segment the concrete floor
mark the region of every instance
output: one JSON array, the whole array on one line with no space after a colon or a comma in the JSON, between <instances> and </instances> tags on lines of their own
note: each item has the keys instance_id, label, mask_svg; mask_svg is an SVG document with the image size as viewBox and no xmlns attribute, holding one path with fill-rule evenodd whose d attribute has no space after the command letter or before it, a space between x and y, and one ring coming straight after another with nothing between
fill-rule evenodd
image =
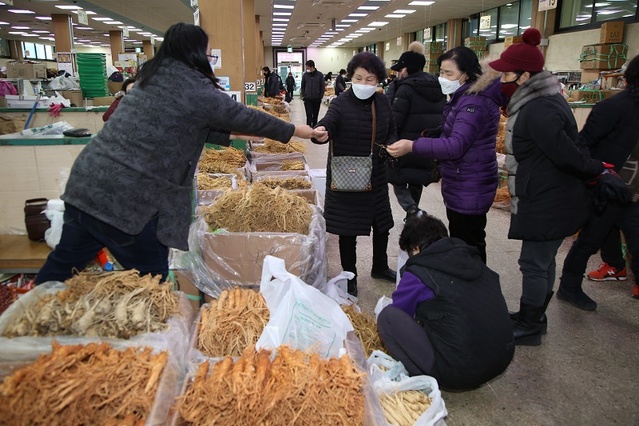
<instances>
[{"instance_id":1,"label":"concrete floor","mask_svg":"<svg viewBox=\"0 0 639 426\"><path fill-rule=\"evenodd\" d=\"M548 308L548 332L539 347L517 347L514 359L505 374L476 390L462 393L442 393L449 413L446 424L453 426L472 425L639 425L639 301L630 297L633 280L631 276L627 281L597 283L584 280L584 289L598 304L597 312L585 312L553 298ZM510 309L517 310L521 289L521 277L517 263L521 242L507 239L510 213L492 208L488 215L487 238L488 266L500 275L503 293ZM358 237L359 305L366 312L371 312L380 296L391 295L395 285L369 277L372 257L372 243L370 237ZM390 189L395 226L391 231L388 250L390 266L394 269L397 265L398 243L404 213ZM420 207L447 223L439 185L434 183L424 190ZM326 168L327 146L309 143L306 158L310 168ZM328 235L329 278L341 272L336 235ZM292 122L305 123L304 104L297 97L292 103ZM567 237L557 256L558 276L572 239ZM597 267L601 260L598 255L590 259L589 270ZM327 106L321 105L320 118L324 115Z\"/></svg>"}]
</instances>

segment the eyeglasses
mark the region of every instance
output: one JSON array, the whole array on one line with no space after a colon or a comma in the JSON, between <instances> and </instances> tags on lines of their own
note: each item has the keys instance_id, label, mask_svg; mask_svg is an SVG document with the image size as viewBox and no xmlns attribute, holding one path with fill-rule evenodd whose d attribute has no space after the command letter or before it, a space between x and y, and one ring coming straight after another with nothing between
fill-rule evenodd
<instances>
[{"instance_id":1,"label":"eyeglasses","mask_svg":"<svg viewBox=\"0 0 639 426\"><path fill-rule=\"evenodd\" d=\"M206 56L212 60L211 62L215 65L217 62L219 58L219 56L217 55L211 55L207 54Z\"/></svg>"}]
</instances>

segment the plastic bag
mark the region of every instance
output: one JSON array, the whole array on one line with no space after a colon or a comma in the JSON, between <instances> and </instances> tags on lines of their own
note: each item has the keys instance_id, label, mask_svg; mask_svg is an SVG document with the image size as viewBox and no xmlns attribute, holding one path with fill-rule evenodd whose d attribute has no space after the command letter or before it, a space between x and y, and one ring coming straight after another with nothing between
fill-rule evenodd
<instances>
[{"instance_id":1,"label":"plastic bag","mask_svg":"<svg viewBox=\"0 0 639 426\"><path fill-rule=\"evenodd\" d=\"M380 351L374 351L367 361L374 390L378 396L402 391L417 390L424 392L431 398L431 405L417 420L414 424L416 426L442 426L446 425L445 418L448 414L436 379L427 375L409 377L407 372L401 362L395 360L388 355Z\"/></svg>"},{"instance_id":2,"label":"plastic bag","mask_svg":"<svg viewBox=\"0 0 639 426\"><path fill-rule=\"evenodd\" d=\"M60 121L43 126L29 129L25 129L20 132L23 137L34 137L54 135L62 135L64 131L75 127L69 123L65 121Z\"/></svg>"},{"instance_id":3,"label":"plastic bag","mask_svg":"<svg viewBox=\"0 0 639 426\"><path fill-rule=\"evenodd\" d=\"M355 276L354 272L343 271L335 277L329 280L324 287L319 289L326 295L334 300L341 305L349 305L354 303L358 298L348 294L347 289L347 281L354 278Z\"/></svg>"},{"instance_id":4,"label":"plastic bag","mask_svg":"<svg viewBox=\"0 0 639 426\"><path fill-rule=\"evenodd\" d=\"M386 297L388 296L383 295L378 301L374 309L374 311L376 318L377 318L380 313L384 308L392 303L392 298Z\"/></svg>"},{"instance_id":5,"label":"plastic bag","mask_svg":"<svg viewBox=\"0 0 639 426\"><path fill-rule=\"evenodd\" d=\"M285 344L297 349L305 350L310 349L326 358L340 356L344 349L344 341L348 332L354 330L348 318L337 303L317 289L306 284L296 276L286 271L284 260L271 256L266 256L263 265L260 289L271 314L269 321L266 326L256 345L257 349L265 348L274 349L279 346Z\"/></svg>"},{"instance_id":6,"label":"plastic bag","mask_svg":"<svg viewBox=\"0 0 639 426\"><path fill-rule=\"evenodd\" d=\"M63 225L64 221L63 219L64 213L64 208L62 211L58 210L46 209L44 212L51 225L45 232L45 241L51 249L55 249L61 238Z\"/></svg>"},{"instance_id":7,"label":"plastic bag","mask_svg":"<svg viewBox=\"0 0 639 426\"><path fill-rule=\"evenodd\" d=\"M78 83L72 79L62 75L52 79L49 85L49 89L58 90L66 90L79 89L80 87Z\"/></svg>"}]
</instances>

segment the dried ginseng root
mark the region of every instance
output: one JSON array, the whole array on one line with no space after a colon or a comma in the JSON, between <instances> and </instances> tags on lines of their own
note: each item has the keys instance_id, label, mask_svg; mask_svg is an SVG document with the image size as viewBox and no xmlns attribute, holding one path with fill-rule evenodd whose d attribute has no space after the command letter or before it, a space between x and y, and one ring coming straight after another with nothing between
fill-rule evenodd
<instances>
[{"instance_id":1,"label":"dried ginseng root","mask_svg":"<svg viewBox=\"0 0 639 426\"><path fill-rule=\"evenodd\" d=\"M247 348L236 362L229 356L212 366L207 361L201 365L186 393L177 399L177 409L185 422L190 425L314 425L362 425L364 415L364 397L362 390L365 374L358 371L347 354L341 358L321 359L319 355L291 349L286 346L279 346L277 356L271 361L270 351L255 352L253 347Z\"/></svg>"},{"instance_id":2,"label":"dried ginseng root","mask_svg":"<svg viewBox=\"0 0 639 426\"><path fill-rule=\"evenodd\" d=\"M380 350L386 352L386 349L379 334L376 322L373 316L356 311L353 305L343 305L342 309L349 319L354 328L356 336L361 340L366 356L368 357L375 350Z\"/></svg>"},{"instance_id":3,"label":"dried ginseng root","mask_svg":"<svg viewBox=\"0 0 639 426\"><path fill-rule=\"evenodd\" d=\"M431 400L429 396L422 392L417 390L411 391L403 391L382 396L380 400L386 419L391 425L398 426L412 426L416 421L431 405Z\"/></svg>"},{"instance_id":4,"label":"dried ginseng root","mask_svg":"<svg viewBox=\"0 0 639 426\"><path fill-rule=\"evenodd\" d=\"M240 356L245 348L255 345L269 319L269 312L262 294L248 289L235 288L231 290L224 290L217 299L212 300L209 307L202 310L198 333L198 349L206 355L211 357Z\"/></svg>"},{"instance_id":5,"label":"dried ginseng root","mask_svg":"<svg viewBox=\"0 0 639 426\"><path fill-rule=\"evenodd\" d=\"M152 348L140 348L130 347L123 351L116 350L106 343L81 345L63 346L54 342L51 354L41 356L34 362L6 377L0 386L0 424L16 426L35 426L98 425L102 424L123 425L143 425L150 413L158 388L161 376L167 361L167 352L152 355Z\"/></svg>"}]
</instances>

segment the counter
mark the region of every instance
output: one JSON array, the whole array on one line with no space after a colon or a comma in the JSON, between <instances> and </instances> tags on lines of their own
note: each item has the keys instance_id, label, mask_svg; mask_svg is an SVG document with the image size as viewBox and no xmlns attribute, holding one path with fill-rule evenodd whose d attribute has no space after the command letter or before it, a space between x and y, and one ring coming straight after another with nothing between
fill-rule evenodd
<instances>
[{"instance_id":1,"label":"counter","mask_svg":"<svg viewBox=\"0 0 639 426\"><path fill-rule=\"evenodd\" d=\"M59 117L50 117L48 109L38 108L31 119L30 128L46 126L46 125L61 121L65 121L77 128L86 128L92 133L97 133L103 126L102 116L109 106L98 106L94 107L89 107L85 108L81 107L63 108ZM29 115L32 109L12 108L0 108L0 114L6 116L20 118L24 121Z\"/></svg>"}]
</instances>

